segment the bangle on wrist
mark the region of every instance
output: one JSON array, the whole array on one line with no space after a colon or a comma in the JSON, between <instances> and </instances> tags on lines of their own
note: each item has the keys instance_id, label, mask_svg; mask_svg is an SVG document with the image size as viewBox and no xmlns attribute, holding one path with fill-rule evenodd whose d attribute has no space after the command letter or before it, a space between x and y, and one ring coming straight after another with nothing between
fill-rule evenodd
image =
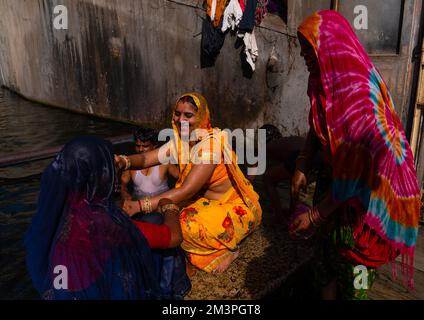
<instances>
[{"instance_id":1,"label":"bangle on wrist","mask_svg":"<svg viewBox=\"0 0 424 320\"><path fill-rule=\"evenodd\" d=\"M310 223L314 226L312 227L318 228L319 226L315 221L313 215L313 210L311 209L310 211L309 209L308 216Z\"/></svg>"},{"instance_id":2,"label":"bangle on wrist","mask_svg":"<svg viewBox=\"0 0 424 320\"><path fill-rule=\"evenodd\" d=\"M315 226L319 227L321 225L325 222L325 220L321 215L318 210L317 207L313 207L310 211L310 215L311 221L314 225Z\"/></svg>"},{"instance_id":3,"label":"bangle on wrist","mask_svg":"<svg viewBox=\"0 0 424 320\"><path fill-rule=\"evenodd\" d=\"M143 198L143 204L142 208L144 213L151 213L153 211L152 208L151 197L149 196L145 196L147 197Z\"/></svg>"},{"instance_id":4,"label":"bangle on wrist","mask_svg":"<svg viewBox=\"0 0 424 320\"><path fill-rule=\"evenodd\" d=\"M127 170L131 167L131 162L128 156L124 155L119 155L120 158L124 159L125 163L125 168L122 169Z\"/></svg>"},{"instance_id":5,"label":"bangle on wrist","mask_svg":"<svg viewBox=\"0 0 424 320\"><path fill-rule=\"evenodd\" d=\"M168 211L177 211L178 214L180 210L179 208L176 204L170 203L171 204L166 204L161 206L160 211L160 212L164 214Z\"/></svg>"}]
</instances>

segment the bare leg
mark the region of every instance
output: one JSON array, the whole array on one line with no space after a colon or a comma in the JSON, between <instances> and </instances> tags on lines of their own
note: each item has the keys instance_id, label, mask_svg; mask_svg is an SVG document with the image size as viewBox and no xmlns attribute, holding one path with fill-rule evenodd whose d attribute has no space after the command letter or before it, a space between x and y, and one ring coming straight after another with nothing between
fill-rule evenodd
<instances>
[{"instance_id":1,"label":"bare leg","mask_svg":"<svg viewBox=\"0 0 424 320\"><path fill-rule=\"evenodd\" d=\"M284 217L284 213L281 203L277 188L278 183L282 181L291 179L289 173L283 164L281 164L270 168L266 171L264 179L264 186L267 193L270 199L273 215L274 221L281 221L288 217Z\"/></svg>"}]
</instances>

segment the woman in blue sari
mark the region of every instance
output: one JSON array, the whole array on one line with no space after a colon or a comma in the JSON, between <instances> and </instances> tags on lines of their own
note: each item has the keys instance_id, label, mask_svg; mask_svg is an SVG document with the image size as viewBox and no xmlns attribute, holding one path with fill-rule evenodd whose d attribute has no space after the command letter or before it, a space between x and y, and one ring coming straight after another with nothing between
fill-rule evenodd
<instances>
[{"instance_id":1,"label":"woman in blue sari","mask_svg":"<svg viewBox=\"0 0 424 320\"><path fill-rule=\"evenodd\" d=\"M82 137L73 140L66 145L51 164L47 167L42 176L37 211L25 238L25 244L27 252L27 266L35 287L43 299L142 299L181 298L192 288L185 272L184 259L177 254L170 262L169 254L164 260L160 253L153 253L148 245L153 242L143 235L143 230L154 230L160 233L156 242L167 241L175 246L178 245L166 224L156 225L149 223L133 222L115 203L113 199L114 190L117 182L113 157L112 145L107 141L93 137ZM166 213L165 219L171 220L171 213ZM161 279L163 274L168 274L168 279ZM178 279L172 279L172 274L177 275ZM163 283L169 286L164 289Z\"/></svg>"}]
</instances>

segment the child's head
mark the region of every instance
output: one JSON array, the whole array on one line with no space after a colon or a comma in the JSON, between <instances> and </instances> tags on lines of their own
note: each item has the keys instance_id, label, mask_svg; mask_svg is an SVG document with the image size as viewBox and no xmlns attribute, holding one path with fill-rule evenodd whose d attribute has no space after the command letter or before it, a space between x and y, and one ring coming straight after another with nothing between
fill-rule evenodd
<instances>
[{"instance_id":1,"label":"child's head","mask_svg":"<svg viewBox=\"0 0 424 320\"><path fill-rule=\"evenodd\" d=\"M264 124L264 125L259 128L259 129L263 129L266 130L266 141L267 143L271 142L271 141L279 138L282 137L282 136L278 128L273 125L269 124Z\"/></svg>"},{"instance_id":2,"label":"child's head","mask_svg":"<svg viewBox=\"0 0 424 320\"><path fill-rule=\"evenodd\" d=\"M134 133L135 149L137 153L142 153L153 150L154 149L158 147L158 134L156 130L148 128L140 127Z\"/></svg>"}]
</instances>

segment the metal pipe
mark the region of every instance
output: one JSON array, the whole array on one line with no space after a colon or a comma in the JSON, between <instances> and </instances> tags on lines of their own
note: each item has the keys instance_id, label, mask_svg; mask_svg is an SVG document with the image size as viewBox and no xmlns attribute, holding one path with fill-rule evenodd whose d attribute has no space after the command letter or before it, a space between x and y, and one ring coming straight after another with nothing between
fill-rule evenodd
<instances>
[{"instance_id":1,"label":"metal pipe","mask_svg":"<svg viewBox=\"0 0 424 320\"><path fill-rule=\"evenodd\" d=\"M421 121L422 115L422 109L417 106L415 111L414 113L414 117L412 129L411 142L411 149L415 158L418 154L417 149L419 145L420 135L422 135ZM423 89L422 87L421 90Z\"/></svg>"},{"instance_id":2,"label":"metal pipe","mask_svg":"<svg viewBox=\"0 0 424 320\"><path fill-rule=\"evenodd\" d=\"M418 88L420 80L420 75L422 67L422 53L423 49L424 27L424 3L421 3L421 9L418 34L417 44L412 53L411 61L414 65L413 77L412 82L411 90L411 94L407 116L406 131L406 135L409 142L411 143L411 139L414 116L418 99L419 93Z\"/></svg>"},{"instance_id":3,"label":"metal pipe","mask_svg":"<svg viewBox=\"0 0 424 320\"><path fill-rule=\"evenodd\" d=\"M422 110L424 99L424 74L423 70L424 64L424 42L422 42L421 52L420 67L418 79L419 79L416 97L414 114L413 119L411 131L410 143L412 152L415 157L417 157L417 146L419 138L422 133L420 129L421 125Z\"/></svg>"},{"instance_id":4,"label":"metal pipe","mask_svg":"<svg viewBox=\"0 0 424 320\"><path fill-rule=\"evenodd\" d=\"M332 0L331 2L331 6L332 10L339 11L339 0Z\"/></svg>"},{"instance_id":5,"label":"metal pipe","mask_svg":"<svg viewBox=\"0 0 424 320\"><path fill-rule=\"evenodd\" d=\"M53 147L41 150L26 152L15 153L8 156L2 157L0 159L0 168L18 165L29 162L34 161L42 160L55 157L59 151L64 147L62 146ZM126 134L128 135L115 136L111 137L105 139L108 140L114 145L116 145L124 143L131 142L134 136Z\"/></svg>"}]
</instances>

